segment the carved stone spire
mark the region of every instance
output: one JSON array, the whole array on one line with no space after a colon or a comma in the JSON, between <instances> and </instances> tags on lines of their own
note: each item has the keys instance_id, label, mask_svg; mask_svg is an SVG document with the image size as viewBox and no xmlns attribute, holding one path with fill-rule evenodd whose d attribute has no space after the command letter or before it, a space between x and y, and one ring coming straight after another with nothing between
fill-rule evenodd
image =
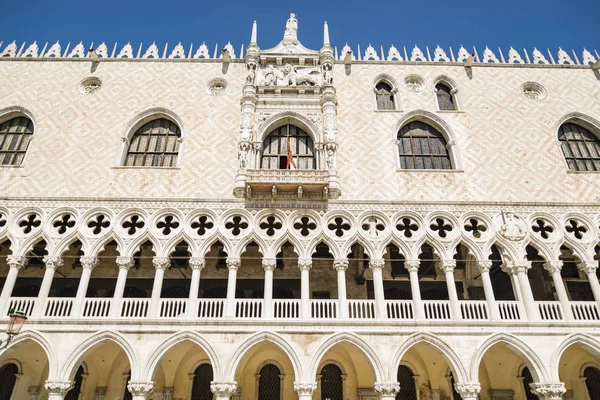
<instances>
[{"instance_id":1,"label":"carved stone spire","mask_svg":"<svg viewBox=\"0 0 600 400\"><path fill-rule=\"evenodd\" d=\"M329 35L328 24L325 20L324 25L324 46L330 46L330 40Z\"/></svg>"},{"instance_id":2,"label":"carved stone spire","mask_svg":"<svg viewBox=\"0 0 600 400\"><path fill-rule=\"evenodd\" d=\"M251 38L250 43L252 45L257 45L257 22L256 19L253 23Z\"/></svg>"}]
</instances>

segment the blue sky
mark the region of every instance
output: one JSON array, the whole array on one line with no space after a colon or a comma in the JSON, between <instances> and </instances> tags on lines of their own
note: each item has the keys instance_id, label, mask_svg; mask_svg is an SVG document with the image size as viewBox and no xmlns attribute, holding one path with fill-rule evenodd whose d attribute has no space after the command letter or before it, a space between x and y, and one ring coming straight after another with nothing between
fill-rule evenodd
<instances>
[{"instance_id":1,"label":"blue sky","mask_svg":"<svg viewBox=\"0 0 600 400\"><path fill-rule=\"evenodd\" d=\"M475 45L481 53L487 44L495 50L499 47L507 51L510 46L531 50L534 46L540 49L551 48L555 55L558 47L568 50L575 48L579 57L583 48L600 50L600 0L557 1L507 0L489 2L463 1L348 1L344 2L303 0L292 2L281 1L245 2L238 1L138 0L77 1L57 0L51 1L31 0L9 1L5 0L0 17L0 40L6 44L15 40L19 42L36 40L40 46L60 40L64 48L67 42L88 44L105 42L111 49L114 42L118 42L120 47L130 41L135 51L142 41L145 48L154 41L161 47L168 41L170 48L181 41L187 50L192 42L195 48L204 41L212 52L217 42L220 48L230 40L237 54L242 44L248 44L253 19L258 21L259 47L264 48L272 47L281 39L286 21L290 12L296 13L299 23L299 38L308 48L319 49L322 43L322 23L328 20L332 44L340 49L347 42L354 50L360 44L362 53L370 42L379 52L380 44L387 51L391 43L400 49L404 45L409 51L417 43L424 51L427 44L432 52L438 44L446 49L451 46L456 50L461 44L466 47Z\"/></svg>"}]
</instances>

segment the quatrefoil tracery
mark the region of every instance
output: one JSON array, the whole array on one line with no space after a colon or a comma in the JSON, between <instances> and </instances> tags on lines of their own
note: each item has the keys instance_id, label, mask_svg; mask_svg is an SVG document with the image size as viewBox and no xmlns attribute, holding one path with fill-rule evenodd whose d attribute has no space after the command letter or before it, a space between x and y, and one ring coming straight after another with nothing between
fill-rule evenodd
<instances>
[{"instance_id":1,"label":"quatrefoil tracery","mask_svg":"<svg viewBox=\"0 0 600 400\"><path fill-rule=\"evenodd\" d=\"M478 239L481 238L482 234L483 233L487 231L487 226L479 220L475 218L470 218L467 223L464 227L465 231L470 232L473 236L474 237Z\"/></svg>"},{"instance_id":2,"label":"quatrefoil tracery","mask_svg":"<svg viewBox=\"0 0 600 400\"><path fill-rule=\"evenodd\" d=\"M231 230L232 235L234 236L238 236L241 232L243 230L247 229L249 225L245 220L243 220L241 216L234 216L232 219L225 224L225 228Z\"/></svg>"},{"instance_id":3,"label":"quatrefoil tracery","mask_svg":"<svg viewBox=\"0 0 600 400\"><path fill-rule=\"evenodd\" d=\"M105 215L101 214L100 214L95 217L95 219L89 221L87 225L92 231L93 234L96 235L100 234L103 230L110 227L110 220Z\"/></svg>"},{"instance_id":4,"label":"quatrefoil tracery","mask_svg":"<svg viewBox=\"0 0 600 400\"><path fill-rule=\"evenodd\" d=\"M365 220L364 220L362 225L362 229L370 235L375 237L379 236L379 232L381 232L385 230L385 226L383 222L378 218L374 217L370 217Z\"/></svg>"},{"instance_id":5,"label":"quatrefoil tracery","mask_svg":"<svg viewBox=\"0 0 600 400\"><path fill-rule=\"evenodd\" d=\"M25 234L29 234L33 229L38 227L41 225L41 221L36 213L31 213L24 219L19 222L19 227L23 228L23 233Z\"/></svg>"},{"instance_id":6,"label":"quatrefoil tracery","mask_svg":"<svg viewBox=\"0 0 600 400\"><path fill-rule=\"evenodd\" d=\"M5 214L4 213L0 213L0 228L3 228L7 223L7 219Z\"/></svg>"},{"instance_id":7,"label":"quatrefoil tracery","mask_svg":"<svg viewBox=\"0 0 600 400\"><path fill-rule=\"evenodd\" d=\"M140 215L132 215L129 219L123 222L122 227L126 229L127 229L127 234L131 236L135 234L138 229L142 229L145 225L145 223Z\"/></svg>"},{"instance_id":8,"label":"quatrefoil tracery","mask_svg":"<svg viewBox=\"0 0 600 400\"><path fill-rule=\"evenodd\" d=\"M397 226L396 224L396 229L401 232L402 232L405 237L410 238L413 236L413 232L419 231L418 230L419 226L410 218L409 217L405 217L400 220L399 220Z\"/></svg>"},{"instance_id":9,"label":"quatrefoil tracery","mask_svg":"<svg viewBox=\"0 0 600 400\"><path fill-rule=\"evenodd\" d=\"M351 229L351 225L349 223L345 222L343 218L339 217L335 217L333 221L328 224L328 228L331 232L332 230L336 236L341 237L344 235L344 231L348 231Z\"/></svg>"},{"instance_id":10,"label":"quatrefoil tracery","mask_svg":"<svg viewBox=\"0 0 600 400\"><path fill-rule=\"evenodd\" d=\"M179 223L176 217L172 215L168 215L161 220L157 222L156 227L163 232L161 233L166 236L179 227Z\"/></svg>"},{"instance_id":11,"label":"quatrefoil tracery","mask_svg":"<svg viewBox=\"0 0 600 400\"><path fill-rule=\"evenodd\" d=\"M192 222L191 227L192 229L196 230L197 234L200 236L202 236L206 234L206 232L214 227L214 224L209 216L205 215L202 215L197 218Z\"/></svg>"},{"instance_id":12,"label":"quatrefoil tracery","mask_svg":"<svg viewBox=\"0 0 600 400\"><path fill-rule=\"evenodd\" d=\"M75 225L75 221L71 218L73 218L72 215L68 214L64 214L63 216L53 222L53 227L57 228L57 232L61 235L65 233L68 229L73 228Z\"/></svg>"},{"instance_id":13,"label":"quatrefoil tracery","mask_svg":"<svg viewBox=\"0 0 600 400\"><path fill-rule=\"evenodd\" d=\"M579 223L579 221L571 219L565 227L565 228L568 233L572 233L575 238L580 240L583 239L583 235L587 232L587 228L582 224Z\"/></svg>"},{"instance_id":14,"label":"quatrefoil tracery","mask_svg":"<svg viewBox=\"0 0 600 400\"><path fill-rule=\"evenodd\" d=\"M309 217L305 216L304 216L302 217L301 217L299 222L294 223L293 228L301 232L300 233L301 235L306 237L307 236L313 231L317 228L317 226Z\"/></svg>"},{"instance_id":15,"label":"quatrefoil tracery","mask_svg":"<svg viewBox=\"0 0 600 400\"><path fill-rule=\"evenodd\" d=\"M447 232L451 232L453 229L452 225L445 220L444 218L438 217L430 224L430 229L437 232L438 236L442 238L446 238L447 234Z\"/></svg>"},{"instance_id":16,"label":"quatrefoil tracery","mask_svg":"<svg viewBox=\"0 0 600 400\"><path fill-rule=\"evenodd\" d=\"M273 216L269 216L259 225L260 229L264 230L268 236L274 236L276 232L276 231L280 230L283 226L281 222L279 222L277 218Z\"/></svg>"},{"instance_id":17,"label":"quatrefoil tracery","mask_svg":"<svg viewBox=\"0 0 600 400\"><path fill-rule=\"evenodd\" d=\"M532 229L535 233L539 233L540 236L544 239L549 239L551 233L554 232L554 229L550 223L543 219L537 219L532 227Z\"/></svg>"}]
</instances>

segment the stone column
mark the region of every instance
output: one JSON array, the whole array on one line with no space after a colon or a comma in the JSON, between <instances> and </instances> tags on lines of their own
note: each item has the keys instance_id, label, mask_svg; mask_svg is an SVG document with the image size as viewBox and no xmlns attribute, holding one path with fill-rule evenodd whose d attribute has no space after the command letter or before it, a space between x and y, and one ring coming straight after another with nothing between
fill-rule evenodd
<instances>
[{"instance_id":1,"label":"stone column","mask_svg":"<svg viewBox=\"0 0 600 400\"><path fill-rule=\"evenodd\" d=\"M132 400L147 400L149 395L153 391L154 387L154 382L150 381L151 382L133 382L129 381L127 388L132 395Z\"/></svg>"},{"instance_id":2,"label":"stone column","mask_svg":"<svg viewBox=\"0 0 600 400\"><path fill-rule=\"evenodd\" d=\"M312 400L312 396L315 391L317 387L317 383L315 382L308 383L294 382L294 390L297 392L299 400Z\"/></svg>"},{"instance_id":3,"label":"stone column","mask_svg":"<svg viewBox=\"0 0 600 400\"><path fill-rule=\"evenodd\" d=\"M273 318L273 306L272 302L273 296L273 280L274 270L276 267L276 259L268 258L263 258L262 262L262 266L264 270L265 274L264 279L264 291L263 316L266 318Z\"/></svg>"},{"instance_id":4,"label":"stone column","mask_svg":"<svg viewBox=\"0 0 600 400\"><path fill-rule=\"evenodd\" d=\"M29 386L28 389L28 400L38 400L39 395L41 390L41 387L39 386Z\"/></svg>"},{"instance_id":5,"label":"stone column","mask_svg":"<svg viewBox=\"0 0 600 400\"><path fill-rule=\"evenodd\" d=\"M600 314L600 284L597 277L596 272L598 266L598 262L594 260L588 260L578 264L578 267L581 272L585 273L588 279L594 298L598 305L598 311Z\"/></svg>"},{"instance_id":6,"label":"stone column","mask_svg":"<svg viewBox=\"0 0 600 400\"><path fill-rule=\"evenodd\" d=\"M96 257L81 257L80 261L82 265L82 272L74 302L72 314L76 319L82 316L83 309L87 291L92 271L97 266L99 262Z\"/></svg>"},{"instance_id":7,"label":"stone column","mask_svg":"<svg viewBox=\"0 0 600 400\"><path fill-rule=\"evenodd\" d=\"M161 297L162 287L164 275L165 270L170 266L170 261L168 257L153 257L153 264L155 268L155 275L154 279L153 286L149 308L148 316L155 318L159 316L159 305Z\"/></svg>"},{"instance_id":8,"label":"stone column","mask_svg":"<svg viewBox=\"0 0 600 400\"><path fill-rule=\"evenodd\" d=\"M537 395L541 400L562 400L563 395L566 391L564 384L565 383L560 382L556 383L531 383L530 385L533 394Z\"/></svg>"},{"instance_id":9,"label":"stone column","mask_svg":"<svg viewBox=\"0 0 600 400\"><path fill-rule=\"evenodd\" d=\"M9 265L9 269L2 291L0 295L0 316L5 316L10 310L7 309L7 305L12 294L13 289L18 275L18 271L28 263L28 259L25 257L11 256L7 256L7 264Z\"/></svg>"},{"instance_id":10,"label":"stone column","mask_svg":"<svg viewBox=\"0 0 600 400\"><path fill-rule=\"evenodd\" d=\"M211 384L211 390L215 395L215 400L229 400L233 394L237 391L238 387L237 386L237 382L216 382L212 381Z\"/></svg>"},{"instance_id":11,"label":"stone column","mask_svg":"<svg viewBox=\"0 0 600 400\"><path fill-rule=\"evenodd\" d=\"M34 307L32 315L35 316L42 316L47 300L56 268L58 268L64 264L64 260L60 257L54 257L44 256L43 261L45 264L45 270L44 275L36 301Z\"/></svg>"},{"instance_id":12,"label":"stone column","mask_svg":"<svg viewBox=\"0 0 600 400\"><path fill-rule=\"evenodd\" d=\"M375 302L376 314L377 319L387 319L387 310L386 306L384 293L382 271L386 262L382 259L370 259L369 262L369 266L372 271Z\"/></svg>"},{"instance_id":13,"label":"stone column","mask_svg":"<svg viewBox=\"0 0 600 400\"><path fill-rule=\"evenodd\" d=\"M490 315L490 320L494 321L496 320L500 320L500 316L493 289L489 272L492 266L492 261L488 260L478 261L477 267L481 275L485 296L489 311Z\"/></svg>"},{"instance_id":14,"label":"stone column","mask_svg":"<svg viewBox=\"0 0 600 400\"><path fill-rule=\"evenodd\" d=\"M478 400L478 395L481 389L480 383L470 382L472 383L455 383L454 387L457 393L459 393L462 399L463 400Z\"/></svg>"},{"instance_id":15,"label":"stone column","mask_svg":"<svg viewBox=\"0 0 600 400\"><path fill-rule=\"evenodd\" d=\"M301 318L308 319L306 318L311 318L310 295L310 287L309 282L310 276L309 272L312 266L312 259L308 258L303 258L298 260L298 266L301 271Z\"/></svg>"},{"instance_id":16,"label":"stone column","mask_svg":"<svg viewBox=\"0 0 600 400\"><path fill-rule=\"evenodd\" d=\"M374 384L374 388L379 394L381 400L395 400L397 394L400 390L400 385L398 382L378 383L377 382Z\"/></svg>"},{"instance_id":17,"label":"stone column","mask_svg":"<svg viewBox=\"0 0 600 400\"><path fill-rule=\"evenodd\" d=\"M74 382L70 381L45 381L45 387L48 392L49 396L48 395L48 400L63 400L68 391L72 389Z\"/></svg>"},{"instance_id":18,"label":"stone column","mask_svg":"<svg viewBox=\"0 0 600 400\"><path fill-rule=\"evenodd\" d=\"M349 262L348 259L335 259L333 263L333 267L337 272L338 301L339 313L339 318L343 319L347 319L349 316L348 311L348 307L346 287L346 277L345 273L348 267Z\"/></svg>"},{"instance_id":19,"label":"stone column","mask_svg":"<svg viewBox=\"0 0 600 400\"><path fill-rule=\"evenodd\" d=\"M189 294L187 313L187 318L197 318L198 302L198 295L201 272L205 265L205 258L193 257L189 259L189 264L192 270Z\"/></svg>"},{"instance_id":20,"label":"stone column","mask_svg":"<svg viewBox=\"0 0 600 400\"><path fill-rule=\"evenodd\" d=\"M412 299L413 299L414 316L416 320L424 320L425 318L424 310L420 292L419 280L418 275L418 270L420 266L420 260L419 259L415 260L405 260L405 267L409 273L411 288Z\"/></svg>"},{"instance_id":21,"label":"stone column","mask_svg":"<svg viewBox=\"0 0 600 400\"><path fill-rule=\"evenodd\" d=\"M529 321L536 321L540 320L540 316L533 295L527 274L527 272L531 267L531 262L524 260L505 264L502 269L517 276L519 286L522 299Z\"/></svg>"},{"instance_id":22,"label":"stone column","mask_svg":"<svg viewBox=\"0 0 600 400\"><path fill-rule=\"evenodd\" d=\"M227 288L226 309L225 316L231 318L235 317L236 299L236 287L237 271L241 264L241 258L232 258L228 257L226 260L228 271L228 283Z\"/></svg>"},{"instance_id":23,"label":"stone column","mask_svg":"<svg viewBox=\"0 0 600 400\"><path fill-rule=\"evenodd\" d=\"M122 301L127 278L128 272L130 268L134 266L134 259L131 257L120 257L120 256L116 258L116 263L119 269L117 280L114 292L113 297L110 313L112 318L117 318L121 316Z\"/></svg>"},{"instance_id":24,"label":"stone column","mask_svg":"<svg viewBox=\"0 0 600 400\"><path fill-rule=\"evenodd\" d=\"M459 302L456 287L454 276L454 270L456 266L456 260L445 260L441 262L441 268L445 275L452 316L453 320L462 320L462 313Z\"/></svg>"},{"instance_id":25,"label":"stone column","mask_svg":"<svg viewBox=\"0 0 600 400\"><path fill-rule=\"evenodd\" d=\"M563 313L563 317L565 321L569 321L573 320L573 316L568 297L562 278L560 271L561 271L563 265L563 261L553 261L544 263L544 268L549 272L552 278L556 292L562 308Z\"/></svg>"}]
</instances>

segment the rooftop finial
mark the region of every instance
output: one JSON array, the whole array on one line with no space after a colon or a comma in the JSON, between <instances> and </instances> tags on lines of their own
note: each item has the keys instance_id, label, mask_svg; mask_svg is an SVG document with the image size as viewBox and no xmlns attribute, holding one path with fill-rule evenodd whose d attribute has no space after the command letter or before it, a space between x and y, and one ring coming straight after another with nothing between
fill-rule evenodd
<instances>
[{"instance_id":1,"label":"rooftop finial","mask_svg":"<svg viewBox=\"0 0 600 400\"><path fill-rule=\"evenodd\" d=\"M328 25L326 21L324 23L324 46L328 46L330 45L330 41L329 34Z\"/></svg>"},{"instance_id":2,"label":"rooftop finial","mask_svg":"<svg viewBox=\"0 0 600 400\"><path fill-rule=\"evenodd\" d=\"M298 26L298 21L295 17L295 13L291 13L289 18L286 23L286 27L283 40L284 44L286 43L297 44L298 42L297 36Z\"/></svg>"},{"instance_id":3,"label":"rooftop finial","mask_svg":"<svg viewBox=\"0 0 600 400\"><path fill-rule=\"evenodd\" d=\"M254 20L252 30L251 39L250 43L253 44L257 44L257 22L258 21Z\"/></svg>"}]
</instances>

